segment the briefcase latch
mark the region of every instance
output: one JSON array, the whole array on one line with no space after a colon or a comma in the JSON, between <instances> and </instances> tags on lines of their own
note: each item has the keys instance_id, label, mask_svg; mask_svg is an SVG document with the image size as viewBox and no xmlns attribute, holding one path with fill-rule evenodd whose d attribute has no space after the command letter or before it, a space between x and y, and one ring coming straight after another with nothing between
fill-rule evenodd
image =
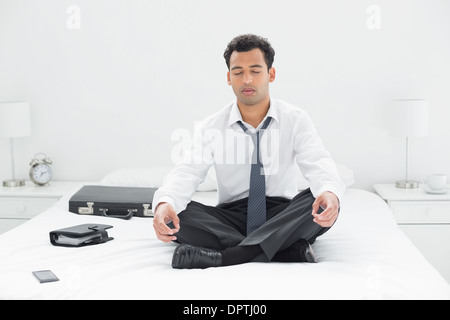
<instances>
[{"instance_id":1,"label":"briefcase latch","mask_svg":"<svg viewBox=\"0 0 450 320\"><path fill-rule=\"evenodd\" d=\"M81 214L94 214L94 207L93 209L94 202L87 202L87 207L78 207L78 213Z\"/></svg>"},{"instance_id":2,"label":"briefcase latch","mask_svg":"<svg viewBox=\"0 0 450 320\"><path fill-rule=\"evenodd\" d=\"M150 204L143 204L144 209L143 210L143 216L153 217L153 212L150 208Z\"/></svg>"}]
</instances>

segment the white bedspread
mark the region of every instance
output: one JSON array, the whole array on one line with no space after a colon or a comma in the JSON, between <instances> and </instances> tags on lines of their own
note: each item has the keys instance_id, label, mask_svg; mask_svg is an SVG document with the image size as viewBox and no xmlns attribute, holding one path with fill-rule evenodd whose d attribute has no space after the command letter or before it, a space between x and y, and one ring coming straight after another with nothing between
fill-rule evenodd
<instances>
[{"instance_id":1,"label":"white bedspread","mask_svg":"<svg viewBox=\"0 0 450 320\"><path fill-rule=\"evenodd\" d=\"M171 268L171 259L175 244L166 244L157 240L153 230L151 218L133 218L127 221L114 218L82 216L68 212L69 193L58 203L35 218L0 236L0 299L233 299L450 299L450 287L440 274L432 267L398 228L386 204L375 194L360 189L348 189L342 202L340 216L334 227L326 234L318 238L313 247L319 260L317 264L299 263L250 263L236 266L195 270L180 270ZM100 223L114 225L107 233L116 239L104 244L78 248L55 247L50 244L48 233L52 230L84 223ZM61 279L57 282L40 284L32 275L32 271L50 269ZM215 204L216 192L197 192L194 200ZM245 282L252 281L252 290L246 289Z\"/></svg>"}]
</instances>

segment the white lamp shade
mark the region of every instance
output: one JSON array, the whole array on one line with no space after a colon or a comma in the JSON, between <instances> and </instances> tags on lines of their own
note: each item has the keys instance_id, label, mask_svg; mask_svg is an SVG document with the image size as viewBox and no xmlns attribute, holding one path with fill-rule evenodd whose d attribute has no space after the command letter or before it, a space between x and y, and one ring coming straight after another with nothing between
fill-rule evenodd
<instances>
[{"instance_id":1,"label":"white lamp shade","mask_svg":"<svg viewBox=\"0 0 450 320\"><path fill-rule=\"evenodd\" d=\"M21 137L30 135L31 131L30 120L30 104L27 102L0 102L0 136L9 137Z\"/></svg>"},{"instance_id":2,"label":"white lamp shade","mask_svg":"<svg viewBox=\"0 0 450 320\"><path fill-rule=\"evenodd\" d=\"M414 136L426 136L428 133L428 101L423 99L405 99L401 100L394 100L389 104L388 117L388 129L391 136L411 137Z\"/></svg>"}]
</instances>

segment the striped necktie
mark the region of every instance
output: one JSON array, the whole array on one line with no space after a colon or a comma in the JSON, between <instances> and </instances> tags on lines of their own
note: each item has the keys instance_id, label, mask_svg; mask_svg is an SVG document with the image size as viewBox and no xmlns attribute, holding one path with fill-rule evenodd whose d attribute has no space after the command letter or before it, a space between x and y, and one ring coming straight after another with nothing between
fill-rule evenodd
<instances>
[{"instance_id":1,"label":"striped necktie","mask_svg":"<svg viewBox=\"0 0 450 320\"><path fill-rule=\"evenodd\" d=\"M266 198L265 177L262 164L260 160L260 139L263 132L268 126L272 118L268 116L261 128L254 134L250 133L240 120L238 123L244 131L252 137L254 148L252 158L249 192L247 212L247 236L262 225L266 220Z\"/></svg>"}]
</instances>

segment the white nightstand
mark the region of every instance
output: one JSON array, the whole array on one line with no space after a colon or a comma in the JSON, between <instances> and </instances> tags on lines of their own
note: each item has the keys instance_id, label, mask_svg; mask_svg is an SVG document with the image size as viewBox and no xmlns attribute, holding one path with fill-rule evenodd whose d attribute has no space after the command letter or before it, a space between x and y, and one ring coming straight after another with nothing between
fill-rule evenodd
<instances>
[{"instance_id":1,"label":"white nightstand","mask_svg":"<svg viewBox=\"0 0 450 320\"><path fill-rule=\"evenodd\" d=\"M77 187L82 185L82 182L52 181L49 185L41 186L36 186L34 183L27 181L25 186L21 187L0 187L0 234L13 228L41 213L59 200L65 193L70 191Z\"/></svg>"},{"instance_id":2,"label":"white nightstand","mask_svg":"<svg viewBox=\"0 0 450 320\"><path fill-rule=\"evenodd\" d=\"M375 184L374 189L388 204L400 228L411 240L433 266L450 282L450 192L443 194L430 194L425 192L420 185L418 189L403 189L397 188L392 184Z\"/></svg>"}]
</instances>

